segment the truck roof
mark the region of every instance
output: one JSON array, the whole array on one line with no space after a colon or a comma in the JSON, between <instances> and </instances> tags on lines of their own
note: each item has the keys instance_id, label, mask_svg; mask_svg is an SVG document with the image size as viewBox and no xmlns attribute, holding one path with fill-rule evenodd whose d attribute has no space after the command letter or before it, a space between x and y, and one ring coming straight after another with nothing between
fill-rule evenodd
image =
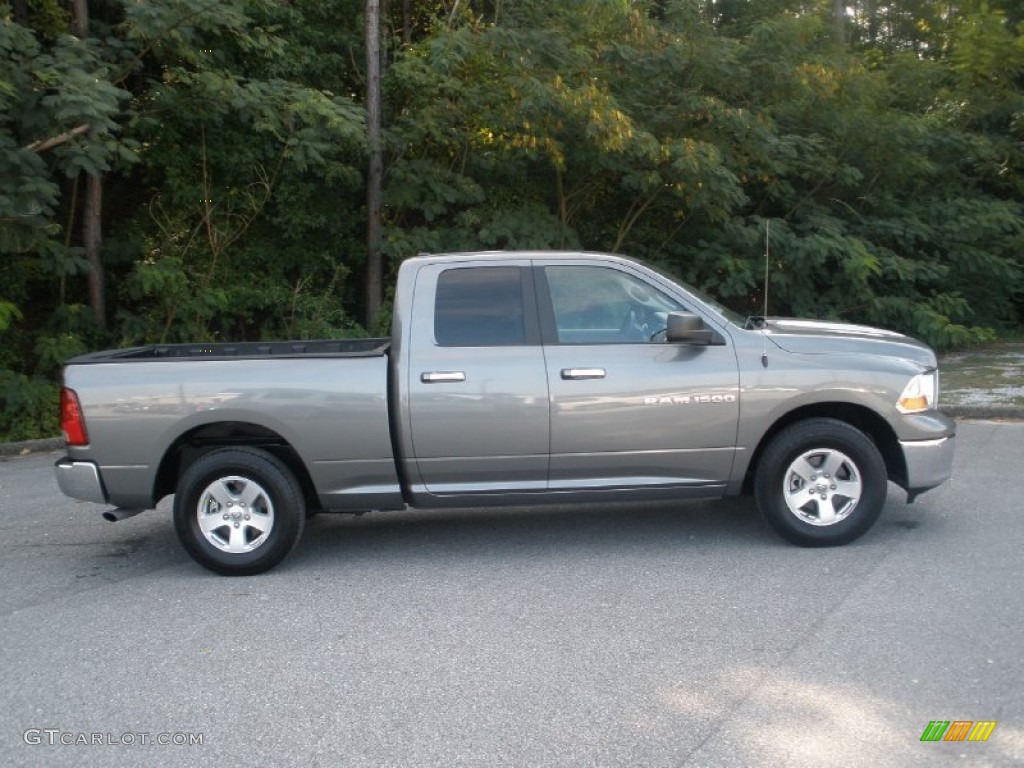
<instances>
[{"instance_id":1,"label":"truck roof","mask_svg":"<svg viewBox=\"0 0 1024 768\"><path fill-rule=\"evenodd\" d=\"M633 258L617 254L579 250L553 250L531 249L529 250L507 250L433 253L421 252L411 259L427 261L479 261L538 258L549 259L561 259L570 260L584 258L593 258L613 261L638 262Z\"/></svg>"}]
</instances>

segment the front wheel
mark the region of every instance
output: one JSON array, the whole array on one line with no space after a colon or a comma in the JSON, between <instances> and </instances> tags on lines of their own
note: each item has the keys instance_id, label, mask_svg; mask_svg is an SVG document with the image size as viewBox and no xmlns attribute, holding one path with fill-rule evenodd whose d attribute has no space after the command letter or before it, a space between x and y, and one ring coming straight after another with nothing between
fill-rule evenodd
<instances>
[{"instance_id":1,"label":"front wheel","mask_svg":"<svg viewBox=\"0 0 1024 768\"><path fill-rule=\"evenodd\" d=\"M844 422L827 418L813 418L791 425L774 437L763 453L755 474L755 495L760 512L770 526L787 540L803 546L831 546L845 544L856 539L870 529L882 511L887 493L887 474L884 461L877 447L864 433Z\"/></svg>"},{"instance_id":2,"label":"front wheel","mask_svg":"<svg viewBox=\"0 0 1024 768\"><path fill-rule=\"evenodd\" d=\"M253 448L225 448L212 451L195 461L180 478L175 494L173 515L176 532L183 546L196 561L210 570L226 575L250 575L268 570L281 561L297 544L304 526L306 514L304 497L293 474L285 464L268 452Z\"/></svg>"}]
</instances>

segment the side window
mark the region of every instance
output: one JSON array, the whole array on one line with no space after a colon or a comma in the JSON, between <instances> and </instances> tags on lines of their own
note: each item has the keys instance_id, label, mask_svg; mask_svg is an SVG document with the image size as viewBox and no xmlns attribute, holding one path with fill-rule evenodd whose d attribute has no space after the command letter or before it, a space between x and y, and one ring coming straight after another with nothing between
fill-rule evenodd
<instances>
[{"instance_id":1,"label":"side window","mask_svg":"<svg viewBox=\"0 0 1024 768\"><path fill-rule=\"evenodd\" d=\"M546 266L545 273L550 292L559 344L635 343L654 341L666 326L668 313L683 309L681 304L643 281L619 270L603 266Z\"/></svg>"},{"instance_id":2,"label":"side window","mask_svg":"<svg viewBox=\"0 0 1024 768\"><path fill-rule=\"evenodd\" d=\"M497 266L456 268L446 270L440 274L437 284L434 319L434 333L437 344L444 346L499 346L524 344L526 339L521 274L520 267Z\"/></svg>"}]
</instances>

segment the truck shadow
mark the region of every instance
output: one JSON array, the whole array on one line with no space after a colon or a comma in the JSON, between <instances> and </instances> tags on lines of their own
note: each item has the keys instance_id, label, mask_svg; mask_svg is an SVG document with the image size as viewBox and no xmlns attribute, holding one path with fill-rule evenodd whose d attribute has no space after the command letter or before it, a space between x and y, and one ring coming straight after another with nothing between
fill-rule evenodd
<instances>
[{"instance_id":1,"label":"truck shadow","mask_svg":"<svg viewBox=\"0 0 1024 768\"><path fill-rule=\"evenodd\" d=\"M611 504L538 508L464 509L391 512L376 512L360 517L323 513L309 520L303 539L287 563L292 566L326 559L345 561L386 558L509 557L556 556L561 553L605 555L633 550L652 551L678 550L682 546L704 547L710 543L729 543L730 550L740 547L784 546L761 521L751 499L735 499L709 503L679 503Z\"/></svg>"},{"instance_id":2,"label":"truck shadow","mask_svg":"<svg viewBox=\"0 0 1024 768\"><path fill-rule=\"evenodd\" d=\"M315 564L420 560L444 562L473 558L527 560L562 556L607 557L677 555L681 553L730 554L786 550L816 552L829 550L804 550L780 539L760 518L753 500L745 497L709 502L686 502L613 503L597 505L377 512L361 516L325 513L310 518L299 546L281 567L307 567ZM880 520L865 536L839 549L884 545L896 535L921 535L919 511L890 498Z\"/></svg>"}]
</instances>

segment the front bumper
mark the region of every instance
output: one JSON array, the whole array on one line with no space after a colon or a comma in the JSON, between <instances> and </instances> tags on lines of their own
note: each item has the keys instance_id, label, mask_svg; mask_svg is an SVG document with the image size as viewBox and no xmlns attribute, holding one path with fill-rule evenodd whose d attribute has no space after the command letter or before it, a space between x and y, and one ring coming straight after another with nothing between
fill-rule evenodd
<instances>
[{"instance_id":1,"label":"front bumper","mask_svg":"<svg viewBox=\"0 0 1024 768\"><path fill-rule=\"evenodd\" d=\"M73 498L103 504L108 503L108 497L97 466L91 462L74 461L68 458L61 458L55 465L57 481L61 491L66 495Z\"/></svg>"},{"instance_id":2,"label":"front bumper","mask_svg":"<svg viewBox=\"0 0 1024 768\"><path fill-rule=\"evenodd\" d=\"M916 496L947 481L952 475L955 447L955 435L930 440L900 441L906 467L905 488L908 494L908 502L912 502Z\"/></svg>"}]
</instances>

